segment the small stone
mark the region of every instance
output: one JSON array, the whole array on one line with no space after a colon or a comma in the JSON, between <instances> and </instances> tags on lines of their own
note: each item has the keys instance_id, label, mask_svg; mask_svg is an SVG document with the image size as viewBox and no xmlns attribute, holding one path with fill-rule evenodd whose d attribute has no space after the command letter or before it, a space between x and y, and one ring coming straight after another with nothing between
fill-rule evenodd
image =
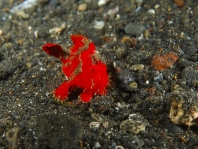
<instances>
[{"instance_id":1,"label":"small stone","mask_svg":"<svg viewBox=\"0 0 198 149\"><path fill-rule=\"evenodd\" d=\"M158 74L157 73L153 80L156 82L159 82L163 80L163 74L161 73Z\"/></svg>"},{"instance_id":2,"label":"small stone","mask_svg":"<svg viewBox=\"0 0 198 149\"><path fill-rule=\"evenodd\" d=\"M153 7L156 9L157 9L161 6L158 4L157 4Z\"/></svg>"},{"instance_id":3,"label":"small stone","mask_svg":"<svg viewBox=\"0 0 198 149\"><path fill-rule=\"evenodd\" d=\"M84 3L82 5L81 3L78 7L78 10L81 11L86 11L87 9L87 5L88 4Z\"/></svg>"},{"instance_id":4,"label":"small stone","mask_svg":"<svg viewBox=\"0 0 198 149\"><path fill-rule=\"evenodd\" d=\"M144 69L144 65L142 64L137 64L133 65L130 69L134 71L140 70Z\"/></svg>"},{"instance_id":5,"label":"small stone","mask_svg":"<svg viewBox=\"0 0 198 149\"><path fill-rule=\"evenodd\" d=\"M155 55L152 60L151 63L151 64L154 68L156 70L164 70L169 68L174 65L174 64L179 58L177 54L173 52L169 52L168 54L160 55Z\"/></svg>"},{"instance_id":6,"label":"small stone","mask_svg":"<svg viewBox=\"0 0 198 149\"><path fill-rule=\"evenodd\" d=\"M102 122L102 126L105 128L108 128L109 124L109 122L105 121L106 122Z\"/></svg>"},{"instance_id":7,"label":"small stone","mask_svg":"<svg viewBox=\"0 0 198 149\"><path fill-rule=\"evenodd\" d=\"M22 46L24 41L22 40L24 39L19 39L18 42L19 45Z\"/></svg>"},{"instance_id":8,"label":"small stone","mask_svg":"<svg viewBox=\"0 0 198 149\"><path fill-rule=\"evenodd\" d=\"M173 90L176 90L180 87L177 83L176 86L175 84L173 88L175 89Z\"/></svg>"},{"instance_id":9,"label":"small stone","mask_svg":"<svg viewBox=\"0 0 198 149\"><path fill-rule=\"evenodd\" d=\"M174 2L179 6L177 7L182 7L184 5L184 1L182 0L174 0Z\"/></svg>"},{"instance_id":10,"label":"small stone","mask_svg":"<svg viewBox=\"0 0 198 149\"><path fill-rule=\"evenodd\" d=\"M38 35L38 31L36 31L38 30L34 31L34 35L37 39L39 36Z\"/></svg>"},{"instance_id":11,"label":"small stone","mask_svg":"<svg viewBox=\"0 0 198 149\"><path fill-rule=\"evenodd\" d=\"M123 88L128 91L132 91L134 90L130 87L130 83L134 82L135 79L134 74L133 72L126 70L122 70L124 71L119 72L117 76L118 78L119 86Z\"/></svg>"},{"instance_id":12,"label":"small stone","mask_svg":"<svg viewBox=\"0 0 198 149\"><path fill-rule=\"evenodd\" d=\"M143 0L136 0L137 6L141 6L143 4Z\"/></svg>"},{"instance_id":13,"label":"small stone","mask_svg":"<svg viewBox=\"0 0 198 149\"><path fill-rule=\"evenodd\" d=\"M26 65L28 68L31 68L31 63L29 62L27 62Z\"/></svg>"},{"instance_id":14,"label":"small stone","mask_svg":"<svg viewBox=\"0 0 198 149\"><path fill-rule=\"evenodd\" d=\"M66 27L66 23L63 23L60 27L56 27L49 30L50 35L51 34L55 34L59 35L63 32Z\"/></svg>"},{"instance_id":15,"label":"small stone","mask_svg":"<svg viewBox=\"0 0 198 149\"><path fill-rule=\"evenodd\" d=\"M149 8L148 13L153 14L155 14L155 10L154 9L150 9Z\"/></svg>"},{"instance_id":16,"label":"small stone","mask_svg":"<svg viewBox=\"0 0 198 149\"><path fill-rule=\"evenodd\" d=\"M29 14L28 14L23 11L19 11L17 14L18 16L24 19L29 19L30 15L29 17Z\"/></svg>"},{"instance_id":17,"label":"small stone","mask_svg":"<svg viewBox=\"0 0 198 149\"><path fill-rule=\"evenodd\" d=\"M148 41L148 38L150 34L149 30L147 30L144 32L144 36Z\"/></svg>"},{"instance_id":18,"label":"small stone","mask_svg":"<svg viewBox=\"0 0 198 149\"><path fill-rule=\"evenodd\" d=\"M14 45L10 42L9 42L5 44L6 49L9 49Z\"/></svg>"},{"instance_id":19,"label":"small stone","mask_svg":"<svg viewBox=\"0 0 198 149\"><path fill-rule=\"evenodd\" d=\"M129 105L123 102L122 103L118 102L116 103L116 107L120 109L127 108L129 107Z\"/></svg>"},{"instance_id":20,"label":"small stone","mask_svg":"<svg viewBox=\"0 0 198 149\"><path fill-rule=\"evenodd\" d=\"M107 15L111 16L112 17L113 17L118 13L119 9L119 7L117 5L114 9L110 9L107 13Z\"/></svg>"},{"instance_id":21,"label":"small stone","mask_svg":"<svg viewBox=\"0 0 198 149\"><path fill-rule=\"evenodd\" d=\"M94 145L94 147L95 149L100 148L101 148L101 146L99 142L96 142Z\"/></svg>"},{"instance_id":22,"label":"small stone","mask_svg":"<svg viewBox=\"0 0 198 149\"><path fill-rule=\"evenodd\" d=\"M129 86L131 90L137 89L138 86L136 82L132 82L128 84L130 85Z\"/></svg>"},{"instance_id":23,"label":"small stone","mask_svg":"<svg viewBox=\"0 0 198 149\"><path fill-rule=\"evenodd\" d=\"M95 25L93 26L95 29L102 30L104 28L105 24L105 22L103 21L95 21Z\"/></svg>"},{"instance_id":24,"label":"small stone","mask_svg":"<svg viewBox=\"0 0 198 149\"><path fill-rule=\"evenodd\" d=\"M99 128L100 124L100 122L91 122L90 124L90 128L95 130Z\"/></svg>"},{"instance_id":25,"label":"small stone","mask_svg":"<svg viewBox=\"0 0 198 149\"><path fill-rule=\"evenodd\" d=\"M0 35L1 37L3 33L1 29L0 31Z\"/></svg>"},{"instance_id":26,"label":"small stone","mask_svg":"<svg viewBox=\"0 0 198 149\"><path fill-rule=\"evenodd\" d=\"M167 123L169 124L165 124L165 130L166 128L169 132L176 133L181 133L184 131L180 128L181 127L172 123Z\"/></svg>"},{"instance_id":27,"label":"small stone","mask_svg":"<svg viewBox=\"0 0 198 149\"><path fill-rule=\"evenodd\" d=\"M145 26L137 22L133 22L135 23L130 23L126 25L124 29L126 33L126 34L135 35L138 37L142 34L143 34L146 29Z\"/></svg>"},{"instance_id":28,"label":"small stone","mask_svg":"<svg viewBox=\"0 0 198 149\"><path fill-rule=\"evenodd\" d=\"M120 146L115 146L115 149L124 149L124 147L123 147L119 145Z\"/></svg>"},{"instance_id":29,"label":"small stone","mask_svg":"<svg viewBox=\"0 0 198 149\"><path fill-rule=\"evenodd\" d=\"M138 114L131 114L130 113L129 118L130 119L122 121L120 125L120 129L122 130L126 130L126 131L134 134L138 134L139 132L144 131L146 126L148 125L148 121L145 119L144 118L142 115Z\"/></svg>"},{"instance_id":30,"label":"small stone","mask_svg":"<svg viewBox=\"0 0 198 149\"><path fill-rule=\"evenodd\" d=\"M38 3L38 1L36 0L25 0L25 1L21 3L18 5L17 5L10 9L11 14L12 13L16 13L15 14L19 12L20 11L22 11L26 9L31 8L37 5Z\"/></svg>"},{"instance_id":31,"label":"small stone","mask_svg":"<svg viewBox=\"0 0 198 149\"><path fill-rule=\"evenodd\" d=\"M101 6L102 6L106 4L107 0L99 0L98 3L99 8Z\"/></svg>"},{"instance_id":32,"label":"small stone","mask_svg":"<svg viewBox=\"0 0 198 149\"><path fill-rule=\"evenodd\" d=\"M176 124L180 124L184 122L181 122L181 118L184 114L184 110L182 108L183 101L182 100L178 102L173 101L171 104L171 108L170 111L169 116L172 122ZM193 124L189 125L190 126Z\"/></svg>"}]
</instances>

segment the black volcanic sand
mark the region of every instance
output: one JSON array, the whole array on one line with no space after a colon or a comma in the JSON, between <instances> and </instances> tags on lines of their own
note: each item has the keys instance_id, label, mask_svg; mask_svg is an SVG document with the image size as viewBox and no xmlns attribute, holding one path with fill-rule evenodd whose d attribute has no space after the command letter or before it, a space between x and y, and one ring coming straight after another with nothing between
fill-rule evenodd
<instances>
[{"instance_id":1,"label":"black volcanic sand","mask_svg":"<svg viewBox=\"0 0 198 149\"><path fill-rule=\"evenodd\" d=\"M102 6L98 6L98 0L39 0L35 5L23 10L13 10L13 7L19 5L23 0L0 0L0 7L0 123L0 148L5 149L97 149L145 149L149 148L158 149L198 149L198 143L198 62L198 0L185 0L184 7L178 7L173 0L160 1L156 0L144 0L142 4L141 0L109 0ZM111 81L107 88L108 92L106 96L95 95L89 103L83 103L77 98L81 91L75 90L64 104L54 100L52 91L65 81L65 77L61 70L61 64L59 60L46 54L41 48L44 43L51 42L59 44L67 51L72 44L70 34L81 34L86 36L94 42L101 58L107 65ZM151 64L152 58L156 55L162 55L171 52L177 53L178 59L170 68L162 71L156 70ZM102 21L105 26L97 26L98 21ZM66 25L65 28L60 29L61 25ZM56 27L60 30L50 30Z\"/></svg>"}]
</instances>

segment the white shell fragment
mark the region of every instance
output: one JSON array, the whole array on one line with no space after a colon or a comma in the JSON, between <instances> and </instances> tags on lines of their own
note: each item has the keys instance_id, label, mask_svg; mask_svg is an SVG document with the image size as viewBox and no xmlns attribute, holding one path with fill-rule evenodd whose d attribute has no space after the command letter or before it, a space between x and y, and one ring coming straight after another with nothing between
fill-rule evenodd
<instances>
[{"instance_id":1,"label":"white shell fragment","mask_svg":"<svg viewBox=\"0 0 198 149\"><path fill-rule=\"evenodd\" d=\"M0 30L0 36L2 36L3 32L4 31Z\"/></svg>"},{"instance_id":2,"label":"white shell fragment","mask_svg":"<svg viewBox=\"0 0 198 149\"><path fill-rule=\"evenodd\" d=\"M155 14L155 10L154 9L150 9L149 8L148 13L153 14Z\"/></svg>"},{"instance_id":3,"label":"white shell fragment","mask_svg":"<svg viewBox=\"0 0 198 149\"><path fill-rule=\"evenodd\" d=\"M34 31L34 35L37 39L38 37L38 31L36 31L38 30Z\"/></svg>"},{"instance_id":4,"label":"white shell fragment","mask_svg":"<svg viewBox=\"0 0 198 149\"><path fill-rule=\"evenodd\" d=\"M156 9L157 9L161 6L158 4L157 4L153 7Z\"/></svg>"},{"instance_id":5,"label":"white shell fragment","mask_svg":"<svg viewBox=\"0 0 198 149\"><path fill-rule=\"evenodd\" d=\"M101 146L99 142L96 142L94 145L94 147L95 149L100 148L101 148Z\"/></svg>"},{"instance_id":6,"label":"white shell fragment","mask_svg":"<svg viewBox=\"0 0 198 149\"><path fill-rule=\"evenodd\" d=\"M105 5L108 0L99 0L98 2L98 6L102 6Z\"/></svg>"},{"instance_id":7,"label":"white shell fragment","mask_svg":"<svg viewBox=\"0 0 198 149\"><path fill-rule=\"evenodd\" d=\"M102 30L104 28L105 24L105 22L103 21L95 21L95 25L93 26L95 29Z\"/></svg>"},{"instance_id":8,"label":"white shell fragment","mask_svg":"<svg viewBox=\"0 0 198 149\"><path fill-rule=\"evenodd\" d=\"M51 34L55 34L60 35L62 32L66 27L66 23L63 23L60 27L56 27L49 30L50 35Z\"/></svg>"},{"instance_id":9,"label":"white shell fragment","mask_svg":"<svg viewBox=\"0 0 198 149\"><path fill-rule=\"evenodd\" d=\"M91 122L90 124L90 128L95 130L99 128L100 124L100 122Z\"/></svg>"},{"instance_id":10,"label":"white shell fragment","mask_svg":"<svg viewBox=\"0 0 198 149\"><path fill-rule=\"evenodd\" d=\"M23 2L16 6L15 6L11 9L10 10L11 13L18 13L18 12L28 8L30 8L37 5L37 0L27 0Z\"/></svg>"},{"instance_id":11,"label":"white shell fragment","mask_svg":"<svg viewBox=\"0 0 198 149\"><path fill-rule=\"evenodd\" d=\"M115 8L111 9L107 12L107 15L114 17L118 12L119 11L119 7L117 5Z\"/></svg>"},{"instance_id":12,"label":"white shell fragment","mask_svg":"<svg viewBox=\"0 0 198 149\"><path fill-rule=\"evenodd\" d=\"M119 145L120 146L115 146L115 149L124 149L124 147L123 147Z\"/></svg>"}]
</instances>

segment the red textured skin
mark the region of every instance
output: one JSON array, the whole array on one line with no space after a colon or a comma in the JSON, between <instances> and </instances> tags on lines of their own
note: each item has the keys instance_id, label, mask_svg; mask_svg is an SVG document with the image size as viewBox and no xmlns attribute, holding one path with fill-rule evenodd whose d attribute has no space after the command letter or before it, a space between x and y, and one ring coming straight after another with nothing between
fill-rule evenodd
<instances>
[{"instance_id":1,"label":"red textured skin","mask_svg":"<svg viewBox=\"0 0 198 149\"><path fill-rule=\"evenodd\" d=\"M80 99L84 102L88 102L91 100L92 96L97 94L100 95L104 95L107 93L106 88L107 84L108 86L109 79L106 65L97 58L96 53L95 47L94 43L85 37L81 35L71 35L70 37L72 40L74 44L70 49L70 56L66 58L63 58L67 55L65 54L60 46L56 44L46 43L42 48L45 52L55 57L60 59L62 62L62 69L63 73L67 76L68 80L64 82L55 90L54 91L54 95L58 100L65 101L68 97L70 88L78 88L76 87L83 89L83 91L80 95Z\"/></svg>"}]
</instances>

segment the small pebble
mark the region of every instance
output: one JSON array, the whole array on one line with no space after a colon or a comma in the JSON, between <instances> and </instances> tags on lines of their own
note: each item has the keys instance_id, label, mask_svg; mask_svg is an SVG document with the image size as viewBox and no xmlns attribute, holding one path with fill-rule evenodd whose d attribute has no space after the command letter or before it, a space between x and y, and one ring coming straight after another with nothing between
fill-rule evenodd
<instances>
[{"instance_id":1,"label":"small pebble","mask_svg":"<svg viewBox=\"0 0 198 149\"><path fill-rule=\"evenodd\" d=\"M116 15L115 19L118 20L120 19L120 14L116 14Z\"/></svg>"},{"instance_id":2,"label":"small pebble","mask_svg":"<svg viewBox=\"0 0 198 149\"><path fill-rule=\"evenodd\" d=\"M153 56L152 60L151 61L151 65L153 66L155 70L164 70L169 68L173 66L174 64L179 58L177 54L173 52L169 52L168 54L161 55L157 55Z\"/></svg>"},{"instance_id":3,"label":"small pebble","mask_svg":"<svg viewBox=\"0 0 198 149\"><path fill-rule=\"evenodd\" d=\"M132 82L128 84L130 85L129 86L131 90L137 89L138 86L136 82Z\"/></svg>"},{"instance_id":4,"label":"small pebble","mask_svg":"<svg viewBox=\"0 0 198 149\"><path fill-rule=\"evenodd\" d=\"M95 25L93 26L95 29L102 30L104 28L105 24L105 22L103 21L95 21Z\"/></svg>"},{"instance_id":5,"label":"small pebble","mask_svg":"<svg viewBox=\"0 0 198 149\"><path fill-rule=\"evenodd\" d=\"M60 35L62 32L66 27L66 23L63 23L60 27L56 27L49 30L50 35L51 34L55 34Z\"/></svg>"},{"instance_id":6,"label":"small pebble","mask_svg":"<svg viewBox=\"0 0 198 149\"><path fill-rule=\"evenodd\" d=\"M124 147L120 146L115 146L115 149L124 149Z\"/></svg>"},{"instance_id":7,"label":"small pebble","mask_svg":"<svg viewBox=\"0 0 198 149\"><path fill-rule=\"evenodd\" d=\"M32 30L32 26L28 26L28 30Z\"/></svg>"},{"instance_id":8,"label":"small pebble","mask_svg":"<svg viewBox=\"0 0 198 149\"><path fill-rule=\"evenodd\" d=\"M143 0L136 0L137 6L141 6L143 2Z\"/></svg>"},{"instance_id":9,"label":"small pebble","mask_svg":"<svg viewBox=\"0 0 198 149\"><path fill-rule=\"evenodd\" d=\"M90 124L90 128L94 129L95 130L99 128L100 124L100 122L91 122Z\"/></svg>"},{"instance_id":10,"label":"small pebble","mask_svg":"<svg viewBox=\"0 0 198 149\"><path fill-rule=\"evenodd\" d=\"M107 128L109 126L109 122L102 122L102 126L105 128Z\"/></svg>"},{"instance_id":11,"label":"small pebble","mask_svg":"<svg viewBox=\"0 0 198 149\"><path fill-rule=\"evenodd\" d=\"M102 6L106 4L107 0L99 0L98 3L99 8L101 6Z\"/></svg>"},{"instance_id":12,"label":"small pebble","mask_svg":"<svg viewBox=\"0 0 198 149\"><path fill-rule=\"evenodd\" d=\"M0 31L0 35L1 37L3 33L1 29Z\"/></svg>"},{"instance_id":13,"label":"small pebble","mask_svg":"<svg viewBox=\"0 0 198 149\"><path fill-rule=\"evenodd\" d=\"M13 13L18 13L20 11L33 7L37 5L38 3L38 1L36 0L25 0L25 1L21 3L18 5L17 5L10 9L10 12Z\"/></svg>"},{"instance_id":14,"label":"small pebble","mask_svg":"<svg viewBox=\"0 0 198 149\"><path fill-rule=\"evenodd\" d=\"M177 84L173 86L174 90L180 89L178 88L181 87Z\"/></svg>"},{"instance_id":15,"label":"small pebble","mask_svg":"<svg viewBox=\"0 0 198 149\"><path fill-rule=\"evenodd\" d=\"M119 7L117 5L114 9L110 9L107 13L107 15L111 16L112 17L113 17L118 13L119 9Z\"/></svg>"},{"instance_id":16,"label":"small pebble","mask_svg":"<svg viewBox=\"0 0 198 149\"><path fill-rule=\"evenodd\" d=\"M18 16L24 19L29 19L30 15L29 17L29 14L28 14L23 11L19 11L17 14Z\"/></svg>"},{"instance_id":17,"label":"small pebble","mask_svg":"<svg viewBox=\"0 0 198 149\"><path fill-rule=\"evenodd\" d=\"M137 22L132 22L134 23L130 23L126 25L124 29L126 33L126 34L135 35L139 37L142 33L143 34L146 29L145 26Z\"/></svg>"},{"instance_id":18,"label":"small pebble","mask_svg":"<svg viewBox=\"0 0 198 149\"><path fill-rule=\"evenodd\" d=\"M130 69L134 71L140 70L144 69L144 65L142 64L137 64L133 65Z\"/></svg>"},{"instance_id":19,"label":"small pebble","mask_svg":"<svg viewBox=\"0 0 198 149\"><path fill-rule=\"evenodd\" d=\"M96 142L94 145L94 147L95 149L100 148L101 148L101 146L99 142Z\"/></svg>"},{"instance_id":20,"label":"small pebble","mask_svg":"<svg viewBox=\"0 0 198 149\"><path fill-rule=\"evenodd\" d=\"M86 11L87 9L87 5L88 4L84 3L82 5L81 3L78 7L78 10L81 11Z\"/></svg>"},{"instance_id":21,"label":"small pebble","mask_svg":"<svg viewBox=\"0 0 198 149\"><path fill-rule=\"evenodd\" d=\"M31 68L31 63L29 62L26 63L27 68Z\"/></svg>"},{"instance_id":22,"label":"small pebble","mask_svg":"<svg viewBox=\"0 0 198 149\"><path fill-rule=\"evenodd\" d=\"M155 10L154 9L150 9L149 8L148 13L153 14L155 14Z\"/></svg>"},{"instance_id":23,"label":"small pebble","mask_svg":"<svg viewBox=\"0 0 198 149\"><path fill-rule=\"evenodd\" d=\"M18 42L19 45L22 46L24 41L22 40L24 39L19 39Z\"/></svg>"},{"instance_id":24,"label":"small pebble","mask_svg":"<svg viewBox=\"0 0 198 149\"><path fill-rule=\"evenodd\" d=\"M180 7L182 7L184 5L184 1L182 0L174 0L175 3Z\"/></svg>"},{"instance_id":25,"label":"small pebble","mask_svg":"<svg viewBox=\"0 0 198 149\"><path fill-rule=\"evenodd\" d=\"M161 6L158 4L157 4L153 7L156 9L157 9Z\"/></svg>"},{"instance_id":26,"label":"small pebble","mask_svg":"<svg viewBox=\"0 0 198 149\"><path fill-rule=\"evenodd\" d=\"M14 45L10 42L8 43L6 43L5 46L8 50L9 49Z\"/></svg>"},{"instance_id":27,"label":"small pebble","mask_svg":"<svg viewBox=\"0 0 198 149\"><path fill-rule=\"evenodd\" d=\"M37 39L39 36L38 35L38 31L36 31L38 30L34 31L34 35Z\"/></svg>"},{"instance_id":28,"label":"small pebble","mask_svg":"<svg viewBox=\"0 0 198 149\"><path fill-rule=\"evenodd\" d=\"M145 127L148 125L148 121L145 119L144 118L142 115L138 114L131 114L130 113L129 118L130 119L122 121L120 125L120 129L135 134L137 134L142 131L145 131Z\"/></svg>"},{"instance_id":29,"label":"small pebble","mask_svg":"<svg viewBox=\"0 0 198 149\"><path fill-rule=\"evenodd\" d=\"M159 82L163 80L163 78L164 78L162 73L158 74L154 77L153 81L154 80L155 82Z\"/></svg>"}]
</instances>

